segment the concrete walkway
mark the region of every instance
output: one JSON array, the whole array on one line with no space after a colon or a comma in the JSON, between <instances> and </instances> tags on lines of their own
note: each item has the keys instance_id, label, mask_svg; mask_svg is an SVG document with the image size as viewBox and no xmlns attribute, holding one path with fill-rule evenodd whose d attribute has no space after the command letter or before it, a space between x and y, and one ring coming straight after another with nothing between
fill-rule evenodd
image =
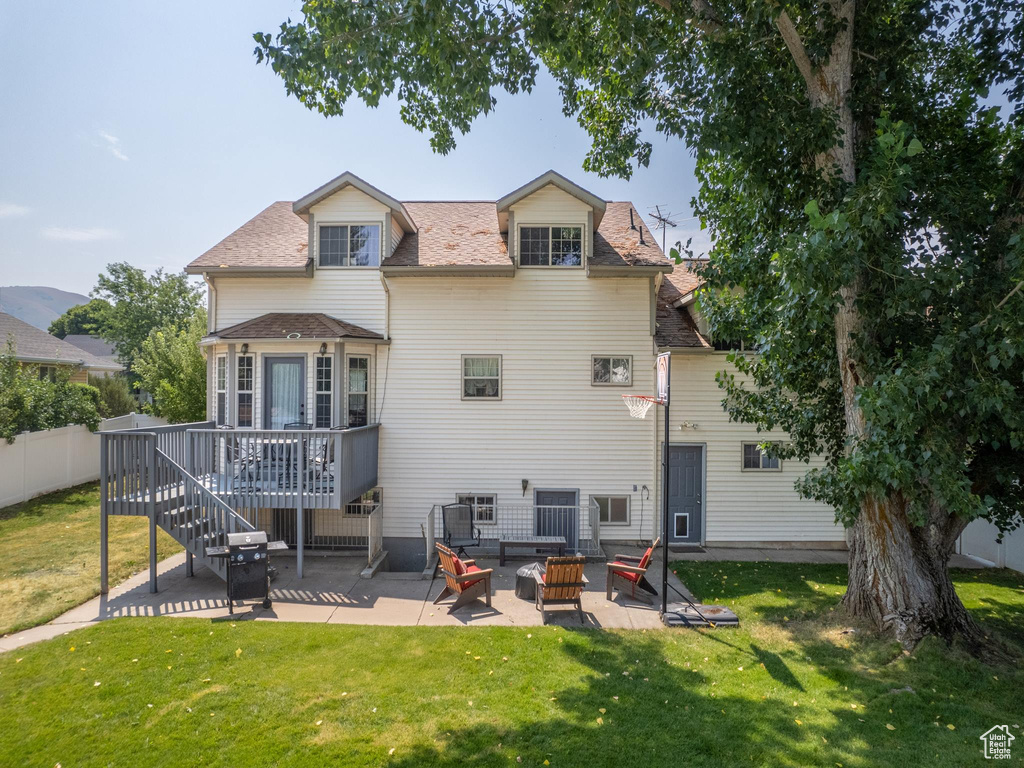
<instances>
[{"instance_id":1,"label":"concrete walkway","mask_svg":"<svg viewBox=\"0 0 1024 768\"><path fill-rule=\"evenodd\" d=\"M418 573L380 573L371 580L358 576L366 561L353 557L322 556L306 553L304 580L296 578L294 558L278 557L273 560L280 572L272 587L273 606L267 610L252 601L235 608L234 620L314 622L318 623L411 626L540 626L541 615L532 603L514 597L515 571L527 561L519 559L498 567L497 560L481 559L479 565L493 568L491 608L479 600L450 615L446 606L431 604L443 587L443 579L423 580ZM110 591L69 611L48 624L0 638L0 653L73 631L105 619L136 616L192 617L224 620L229 617L224 582L208 569L198 568L194 577L186 577L183 553L163 561L158 567L159 593L151 594L148 588L148 571L138 574ZM606 570L604 562L593 562L584 569L590 584L583 594L584 626L598 628L661 629L657 597L652 607L615 595L612 601L605 600ZM671 554L671 560L758 561L845 563L846 552L818 550L713 549L706 552ZM550 625L581 626L574 608L557 606L548 612ZM957 555L953 567L983 567L974 560ZM652 564L652 584L660 582L660 556ZM618 546L613 550L627 554L641 554L640 549ZM686 589L670 571L669 582L678 590Z\"/></svg>"}]
</instances>

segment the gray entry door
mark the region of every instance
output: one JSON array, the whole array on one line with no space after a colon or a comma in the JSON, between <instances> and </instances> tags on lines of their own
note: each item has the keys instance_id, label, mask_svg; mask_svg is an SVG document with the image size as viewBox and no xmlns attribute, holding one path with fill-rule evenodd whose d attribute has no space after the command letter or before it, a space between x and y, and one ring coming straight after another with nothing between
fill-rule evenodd
<instances>
[{"instance_id":1,"label":"gray entry door","mask_svg":"<svg viewBox=\"0 0 1024 768\"><path fill-rule=\"evenodd\" d=\"M545 490L539 489L534 492L535 535L544 536L560 536L566 540L566 554L574 553L577 547L579 522L578 517L578 490Z\"/></svg>"},{"instance_id":2,"label":"gray entry door","mask_svg":"<svg viewBox=\"0 0 1024 768\"><path fill-rule=\"evenodd\" d=\"M265 357L263 420L263 429L283 429L286 424L305 422L305 357Z\"/></svg>"},{"instance_id":3,"label":"gray entry door","mask_svg":"<svg viewBox=\"0 0 1024 768\"><path fill-rule=\"evenodd\" d=\"M669 543L680 543L701 544L703 530L703 506L702 502L703 488L703 448L699 446L669 446L669 516L668 539Z\"/></svg>"}]
</instances>

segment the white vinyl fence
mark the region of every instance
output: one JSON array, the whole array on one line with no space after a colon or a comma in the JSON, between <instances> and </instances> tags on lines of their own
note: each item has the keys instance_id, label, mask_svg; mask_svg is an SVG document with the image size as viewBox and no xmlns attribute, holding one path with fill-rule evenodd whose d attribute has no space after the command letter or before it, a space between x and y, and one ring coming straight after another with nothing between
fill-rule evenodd
<instances>
[{"instance_id":1,"label":"white vinyl fence","mask_svg":"<svg viewBox=\"0 0 1024 768\"><path fill-rule=\"evenodd\" d=\"M995 526L985 520L975 520L968 525L961 536L959 550L962 554L969 555L989 562L998 567L1004 567L1024 572L1024 528L1020 528L1004 536L1002 543L997 543L996 539L998 531Z\"/></svg>"},{"instance_id":2,"label":"white vinyl fence","mask_svg":"<svg viewBox=\"0 0 1024 768\"><path fill-rule=\"evenodd\" d=\"M99 436L80 424L55 429L19 434L11 445L0 438L0 508L28 500L39 495L99 479ZM100 430L107 431L117 429L141 428L166 424L166 420L142 414L133 414L101 421Z\"/></svg>"}]
</instances>

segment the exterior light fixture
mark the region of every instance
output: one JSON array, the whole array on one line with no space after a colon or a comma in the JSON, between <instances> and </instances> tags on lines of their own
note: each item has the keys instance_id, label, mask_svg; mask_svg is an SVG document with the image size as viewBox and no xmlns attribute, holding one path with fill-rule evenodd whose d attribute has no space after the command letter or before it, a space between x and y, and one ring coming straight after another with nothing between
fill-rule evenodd
<instances>
[{"instance_id":1,"label":"exterior light fixture","mask_svg":"<svg viewBox=\"0 0 1024 768\"><path fill-rule=\"evenodd\" d=\"M527 489L528 489L529 481L528 479L523 479L522 478L521 483L523 494L524 498L525 497Z\"/></svg>"},{"instance_id":2,"label":"exterior light fixture","mask_svg":"<svg viewBox=\"0 0 1024 768\"><path fill-rule=\"evenodd\" d=\"M245 355L246 353L247 355L249 347L248 343L243 343L241 346L241 354Z\"/></svg>"},{"instance_id":3,"label":"exterior light fixture","mask_svg":"<svg viewBox=\"0 0 1024 768\"><path fill-rule=\"evenodd\" d=\"M327 350L327 346L326 342L322 342L320 346L320 355L322 356L326 355Z\"/></svg>"}]
</instances>

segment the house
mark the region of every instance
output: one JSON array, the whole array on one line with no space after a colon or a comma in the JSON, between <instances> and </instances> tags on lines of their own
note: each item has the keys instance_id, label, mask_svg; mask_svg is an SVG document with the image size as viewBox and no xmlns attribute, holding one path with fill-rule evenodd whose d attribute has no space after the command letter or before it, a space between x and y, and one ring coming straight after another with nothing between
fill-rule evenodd
<instances>
[{"instance_id":1,"label":"house","mask_svg":"<svg viewBox=\"0 0 1024 768\"><path fill-rule=\"evenodd\" d=\"M630 419L621 394L653 394L656 353L668 349L673 358L669 541L676 544L844 547L844 534L829 507L799 499L792 485L808 466L762 457L756 445L768 436L728 421L714 375L730 364L700 330L691 296L697 283L693 273L667 259L631 202L606 201L553 171L493 201L401 201L347 172L294 202L274 202L187 266L209 286L209 330L202 343L208 364L208 423L191 428L187 451L195 479L239 513L232 525L270 529L302 550L357 545L388 552L392 565L421 563L443 529L443 505L471 504L482 548L514 535L562 535L574 550L597 554L602 542L648 540L660 532L660 418Z\"/></svg>"},{"instance_id":2,"label":"house","mask_svg":"<svg viewBox=\"0 0 1024 768\"><path fill-rule=\"evenodd\" d=\"M107 364L109 368L102 372L95 372L94 375L99 375L104 378L115 373L124 372L124 367L119 361L113 344L98 337L84 334L70 334L65 337L64 341L86 352Z\"/></svg>"},{"instance_id":3,"label":"house","mask_svg":"<svg viewBox=\"0 0 1024 768\"><path fill-rule=\"evenodd\" d=\"M0 312L0 349L6 350L7 341L11 341L14 345L15 357L22 365L33 367L41 378L54 376L58 369L67 369L71 382L86 383L89 374L105 376L123 369L115 360L98 357L76 346L49 334L9 314Z\"/></svg>"}]
</instances>

